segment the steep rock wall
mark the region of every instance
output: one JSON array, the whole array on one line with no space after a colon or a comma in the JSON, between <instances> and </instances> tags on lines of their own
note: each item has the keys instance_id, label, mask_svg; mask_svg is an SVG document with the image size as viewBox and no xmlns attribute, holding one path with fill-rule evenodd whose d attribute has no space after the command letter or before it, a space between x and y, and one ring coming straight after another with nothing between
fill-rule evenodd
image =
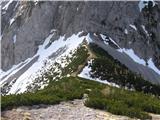
<instances>
[{"instance_id":1,"label":"steep rock wall","mask_svg":"<svg viewBox=\"0 0 160 120\"><path fill-rule=\"evenodd\" d=\"M28 2L19 2L13 1L9 6L6 13L2 14L2 42L1 40L2 48L2 69L6 70L12 67L12 65L16 64L28 58L33 56L36 52L39 45L43 43L44 38L48 35L51 29L56 29L57 33L53 39L54 41L58 36L66 34L66 38L75 33L82 31L93 33L100 33L110 37L114 40L123 48L133 48L136 54L147 61L148 58L153 58L158 67L160 64L159 58L160 54L160 6L159 1L148 13L148 9L144 9L140 12L138 5L139 3L138 1L134 2L118 2L114 1L92 2L53 2L53 1L33 3L32 1ZM15 16L15 20L10 26L10 20ZM16 42L14 42L15 36L16 34ZM6 11L3 9L2 13ZM14 11L10 8L14 8ZM145 28L141 26L145 26ZM146 30L148 33L147 35Z\"/></svg>"}]
</instances>

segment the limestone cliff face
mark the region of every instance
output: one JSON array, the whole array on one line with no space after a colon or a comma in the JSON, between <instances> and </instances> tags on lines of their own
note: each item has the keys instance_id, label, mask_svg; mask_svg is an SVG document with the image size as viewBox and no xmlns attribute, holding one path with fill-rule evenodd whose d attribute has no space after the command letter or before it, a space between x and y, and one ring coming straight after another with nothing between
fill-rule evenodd
<instances>
[{"instance_id":1,"label":"limestone cliff face","mask_svg":"<svg viewBox=\"0 0 160 120\"><path fill-rule=\"evenodd\" d=\"M76 33L80 31L84 31L90 33L100 33L110 37L114 40L123 48L132 48L140 58L141 57L147 61L148 58L153 58L155 63L159 68L160 64L159 57L160 59L160 5L158 1L155 6L150 8L145 8L140 12L138 4L140 2L117 2L113 1L107 2L108 1L102 2L55 2L51 1L45 2L27 2L13 1L8 7L8 9L3 9L4 3L2 5L2 39L1 43L2 47L2 69L7 70L13 66L11 65L17 64L22 61L28 58L33 56L36 52L39 45L43 43L44 38L48 35L51 29L56 29L58 33L54 36L53 40L59 36L65 34L67 38L74 33Z\"/></svg>"}]
</instances>

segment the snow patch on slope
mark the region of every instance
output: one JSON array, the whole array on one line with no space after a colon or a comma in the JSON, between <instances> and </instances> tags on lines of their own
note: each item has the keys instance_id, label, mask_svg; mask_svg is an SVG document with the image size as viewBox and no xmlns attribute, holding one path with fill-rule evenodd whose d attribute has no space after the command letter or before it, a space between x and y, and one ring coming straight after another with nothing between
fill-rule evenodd
<instances>
[{"instance_id":1,"label":"snow patch on slope","mask_svg":"<svg viewBox=\"0 0 160 120\"><path fill-rule=\"evenodd\" d=\"M16 43L16 35L14 35L13 38L13 43Z\"/></svg>"},{"instance_id":2,"label":"snow patch on slope","mask_svg":"<svg viewBox=\"0 0 160 120\"><path fill-rule=\"evenodd\" d=\"M126 28L124 31L125 34L128 34L128 30Z\"/></svg>"},{"instance_id":3,"label":"snow patch on slope","mask_svg":"<svg viewBox=\"0 0 160 120\"><path fill-rule=\"evenodd\" d=\"M154 7L156 3L155 4L154 0L140 0L139 4L138 4L140 12L141 12L144 7L147 6L148 6L148 2L151 1L153 3L153 7Z\"/></svg>"},{"instance_id":4,"label":"snow patch on slope","mask_svg":"<svg viewBox=\"0 0 160 120\"><path fill-rule=\"evenodd\" d=\"M160 75L160 71L155 65L151 57L146 63L145 60L140 58L140 57L136 55L133 49L128 49L122 48L124 49L118 49L118 51L122 53L126 53L130 58L133 58L131 59L135 61L135 62L145 66L147 66L153 70ZM148 65L145 64L148 63Z\"/></svg>"},{"instance_id":5,"label":"snow patch on slope","mask_svg":"<svg viewBox=\"0 0 160 120\"><path fill-rule=\"evenodd\" d=\"M6 10L7 10L9 6L13 1L14 0L9 0L6 5L1 9Z\"/></svg>"},{"instance_id":6,"label":"snow patch on slope","mask_svg":"<svg viewBox=\"0 0 160 120\"><path fill-rule=\"evenodd\" d=\"M89 32L86 37L86 39L88 43L92 43L93 41L91 38Z\"/></svg>"},{"instance_id":7,"label":"snow patch on slope","mask_svg":"<svg viewBox=\"0 0 160 120\"><path fill-rule=\"evenodd\" d=\"M15 20L15 18L11 18L13 19L10 19L10 25L12 25L12 24Z\"/></svg>"},{"instance_id":8,"label":"snow patch on slope","mask_svg":"<svg viewBox=\"0 0 160 120\"><path fill-rule=\"evenodd\" d=\"M152 68L152 69L160 75L160 71L155 65L151 57L148 61L148 67Z\"/></svg>"},{"instance_id":9,"label":"snow patch on slope","mask_svg":"<svg viewBox=\"0 0 160 120\"><path fill-rule=\"evenodd\" d=\"M119 49L116 50L119 51L119 52L127 54L131 59L137 63L141 64L142 65L146 66L146 61L145 60L140 58L140 57L136 55L133 49L120 48L120 46L112 39L111 38L112 42L113 43L117 46L118 46ZM160 71L155 65L151 57L147 62L149 64L147 66L153 70L160 75ZM101 34L102 39L105 40L106 40L106 37L106 36ZM106 42L108 41L104 41Z\"/></svg>"},{"instance_id":10,"label":"snow patch on slope","mask_svg":"<svg viewBox=\"0 0 160 120\"><path fill-rule=\"evenodd\" d=\"M108 45L109 40L111 42L119 48L121 47L113 40L113 39L109 37L107 38L105 35L101 34L100 33L101 38L105 41L103 42Z\"/></svg>"},{"instance_id":11,"label":"snow patch on slope","mask_svg":"<svg viewBox=\"0 0 160 120\"><path fill-rule=\"evenodd\" d=\"M92 60L90 60L89 62L88 60L88 65L84 67L82 71L78 76L78 77L85 78L86 79L95 81L105 84L119 88L120 86L114 83L109 82L106 80L102 80L99 78L92 78L91 75L91 70L92 70L90 66L92 64Z\"/></svg>"},{"instance_id":12,"label":"snow patch on slope","mask_svg":"<svg viewBox=\"0 0 160 120\"><path fill-rule=\"evenodd\" d=\"M135 25L130 24L129 26L135 30L137 31L137 29Z\"/></svg>"},{"instance_id":13,"label":"snow patch on slope","mask_svg":"<svg viewBox=\"0 0 160 120\"><path fill-rule=\"evenodd\" d=\"M133 50L134 49L129 49L121 48L123 49L118 49L119 52L124 53L125 53L136 62L140 64L145 65L147 63L145 61L137 56Z\"/></svg>"},{"instance_id":14,"label":"snow patch on slope","mask_svg":"<svg viewBox=\"0 0 160 120\"><path fill-rule=\"evenodd\" d=\"M5 78L3 77L7 76L7 78L14 74L16 70L17 72L19 70L24 66L22 65L26 65L30 60L31 62L31 58L26 59L24 62L22 62L16 65L13 65L12 68L7 71L2 71L4 70L0 69L0 79ZM0 81L0 85L4 84L3 83L6 79L6 78L2 81Z\"/></svg>"},{"instance_id":15,"label":"snow patch on slope","mask_svg":"<svg viewBox=\"0 0 160 120\"><path fill-rule=\"evenodd\" d=\"M88 65L84 67L82 71L78 76L86 79L93 80L95 80L91 77L90 73L91 71L91 67L89 65L93 62L91 61L92 60L88 61Z\"/></svg>"},{"instance_id":16,"label":"snow patch on slope","mask_svg":"<svg viewBox=\"0 0 160 120\"><path fill-rule=\"evenodd\" d=\"M51 55L59 49L65 46L67 47L67 50L62 54L53 60L52 60L51 64L53 64L53 62L57 62L57 61L61 62L60 59L61 58L69 54L69 52L75 50L80 44L84 40L85 36L81 37L77 36L81 33L79 33L76 35L74 34L70 37L65 40L65 36L62 36L57 40L52 43L51 44L48 48L44 48L49 44L51 38L53 37L54 33L52 33L46 38L43 44L44 45L40 45L36 55L33 57L38 56L39 56L38 61L34 63L31 67L20 76L12 86L8 94L12 94L25 92L28 85L32 83L34 79L32 79L37 77L37 72L38 72L43 68L46 61L49 60L49 56ZM22 66L18 69L17 68L21 65L17 65L12 68L11 72L7 77L8 78L21 68ZM9 73L8 70L7 72L3 72L3 75L0 76L3 76L5 74ZM5 80L1 81L1 85L5 82L6 78ZM25 61L25 65L26 64L31 60L26 61L28 62ZM63 64L61 63L62 66L65 66L63 62ZM32 59L31 57L30 59Z\"/></svg>"},{"instance_id":17,"label":"snow patch on slope","mask_svg":"<svg viewBox=\"0 0 160 120\"><path fill-rule=\"evenodd\" d=\"M55 30L51 30L50 34L45 40L43 44L44 45L40 45L36 55L31 58L29 58L23 62L19 63L18 65L14 65L11 69L5 72L1 70L0 71L0 79L4 78L6 78L1 81L0 80L0 85L2 86L8 81L5 81L21 69L26 65L32 60L36 57L39 56L38 60L26 71L20 76L12 86L8 94L12 94L25 92L27 90L27 86L31 84L37 76L37 75L41 74L40 71L43 71L44 67L48 67L44 65L46 64L45 63L53 64L55 62L60 63L62 67L65 67L66 63L65 64L64 60L62 64L62 59L66 60L65 56L73 56L69 53L72 51L73 52L82 42L86 36L80 37L79 36L80 32L76 35L74 34L70 37L66 39L65 40L65 36L62 36L57 40L52 43L50 43L51 38L53 37L54 33ZM55 58L53 59L49 58L52 54L57 52L57 51L62 48L65 47L66 49L63 53L59 55ZM49 43L50 45L50 46L46 48L46 47ZM43 88L45 85L41 87ZM12 37L15 38L17 37ZM11 79L10 81L12 81ZM41 84L40 82L39 84Z\"/></svg>"},{"instance_id":18,"label":"snow patch on slope","mask_svg":"<svg viewBox=\"0 0 160 120\"><path fill-rule=\"evenodd\" d=\"M149 34L144 25L141 25L143 29L147 35L148 37L149 35Z\"/></svg>"}]
</instances>

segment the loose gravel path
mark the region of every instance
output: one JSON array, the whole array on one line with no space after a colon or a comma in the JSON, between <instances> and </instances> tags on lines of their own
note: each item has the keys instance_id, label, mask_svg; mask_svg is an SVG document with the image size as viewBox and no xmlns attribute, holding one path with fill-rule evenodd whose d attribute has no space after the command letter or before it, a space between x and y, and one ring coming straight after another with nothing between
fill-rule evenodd
<instances>
[{"instance_id":1,"label":"loose gravel path","mask_svg":"<svg viewBox=\"0 0 160 120\"><path fill-rule=\"evenodd\" d=\"M14 109L2 112L2 120L131 120L130 118L123 116L114 115L110 113L94 109L84 106L83 101L84 100L75 100L73 101L67 102L63 102L57 105L50 105L46 106L46 105L33 106L29 107L19 107L16 109Z\"/></svg>"}]
</instances>

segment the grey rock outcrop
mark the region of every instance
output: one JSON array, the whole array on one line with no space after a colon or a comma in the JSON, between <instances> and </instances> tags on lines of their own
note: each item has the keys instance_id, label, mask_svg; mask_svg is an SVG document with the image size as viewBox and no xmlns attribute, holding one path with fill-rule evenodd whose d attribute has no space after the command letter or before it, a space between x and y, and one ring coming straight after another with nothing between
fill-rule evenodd
<instances>
[{"instance_id":1,"label":"grey rock outcrop","mask_svg":"<svg viewBox=\"0 0 160 120\"><path fill-rule=\"evenodd\" d=\"M39 45L43 43L44 39L49 33L51 29L56 29L58 34L56 37L65 34L67 38L74 33L76 33L80 31L84 31L90 33L100 33L110 37L114 40L123 48L132 48L136 53L140 57L146 60L150 58L153 58L156 65L160 68L160 6L159 1L149 12L147 8L145 8L140 12L138 5L139 1L132 2L120 1L122 2L115 1L87 2L89 1L81 2L75 2L49 1L47 2L41 1L36 4L33 1L27 2L14 1L9 7L6 12L2 10L2 24L2 42L1 40L2 48L2 69L7 70L13 66L11 65L17 64L22 61L28 58L33 56L36 52ZM10 26L10 21L14 16L15 20ZM16 34L16 41L14 44L13 39ZM136 28L131 27L134 25Z\"/></svg>"}]
</instances>

